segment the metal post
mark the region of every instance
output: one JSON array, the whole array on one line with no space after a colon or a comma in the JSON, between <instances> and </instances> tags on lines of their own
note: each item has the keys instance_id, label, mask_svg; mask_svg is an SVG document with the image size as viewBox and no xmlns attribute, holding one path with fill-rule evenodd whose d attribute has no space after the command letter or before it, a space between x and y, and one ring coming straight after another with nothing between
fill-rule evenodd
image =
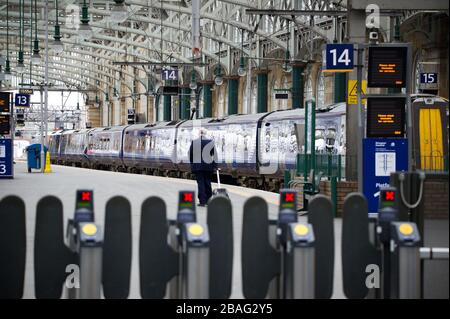
<instances>
[{"instance_id":1,"label":"metal post","mask_svg":"<svg viewBox=\"0 0 450 319\"><path fill-rule=\"evenodd\" d=\"M406 75L406 103L407 125L407 129L408 151L408 170L411 171L416 165L415 161L412 156L413 140L412 117L412 113L413 111L411 107L411 84L412 76L411 72L412 58L412 49L411 44L407 44L407 52ZM414 161L414 166L413 164Z\"/></svg>"},{"instance_id":2,"label":"metal post","mask_svg":"<svg viewBox=\"0 0 450 319\"><path fill-rule=\"evenodd\" d=\"M45 107L42 111L42 89L41 92L41 116L42 114L41 123L41 172L44 173L45 165L45 151L44 149L45 145L44 134L47 134L47 120L48 98L48 55L49 57L48 50L48 38L49 34L48 25L48 0L46 0L45 5L45 19L46 23L45 28L45 64L44 83L44 87Z\"/></svg>"},{"instance_id":3,"label":"metal post","mask_svg":"<svg viewBox=\"0 0 450 319\"><path fill-rule=\"evenodd\" d=\"M97 226L91 223L79 223L79 242L80 240L79 252L80 280L79 299L99 299L101 295L102 269L102 247L103 241Z\"/></svg>"},{"instance_id":4,"label":"metal post","mask_svg":"<svg viewBox=\"0 0 450 319\"><path fill-rule=\"evenodd\" d=\"M357 43L357 81L356 85L357 93L358 120L357 141L357 166L358 188L358 192L363 192L363 144L362 146L364 135L364 113L362 103L362 93L361 89L362 83L362 71L364 63L363 58L364 47Z\"/></svg>"},{"instance_id":5,"label":"metal post","mask_svg":"<svg viewBox=\"0 0 450 319\"><path fill-rule=\"evenodd\" d=\"M183 267L185 271L183 280L185 284L183 298L192 299L209 299L209 266L210 262L209 241L209 234L206 226L196 223L186 223L183 232L185 235L183 242L183 250L185 253L184 259L186 263Z\"/></svg>"}]
</instances>

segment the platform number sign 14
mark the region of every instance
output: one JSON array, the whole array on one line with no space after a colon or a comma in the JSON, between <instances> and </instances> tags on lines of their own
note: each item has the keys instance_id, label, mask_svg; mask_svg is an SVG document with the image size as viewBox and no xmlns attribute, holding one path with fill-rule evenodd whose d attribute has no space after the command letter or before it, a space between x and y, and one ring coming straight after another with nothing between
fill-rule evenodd
<instances>
[{"instance_id":1,"label":"platform number sign 14","mask_svg":"<svg viewBox=\"0 0 450 319\"><path fill-rule=\"evenodd\" d=\"M162 72L162 80L166 81L169 80L175 81L178 80L178 70L170 69L163 69Z\"/></svg>"},{"instance_id":2,"label":"platform number sign 14","mask_svg":"<svg viewBox=\"0 0 450 319\"><path fill-rule=\"evenodd\" d=\"M354 65L354 55L353 44L327 44L326 49L324 65L325 66L324 71L335 72L352 72Z\"/></svg>"}]
</instances>

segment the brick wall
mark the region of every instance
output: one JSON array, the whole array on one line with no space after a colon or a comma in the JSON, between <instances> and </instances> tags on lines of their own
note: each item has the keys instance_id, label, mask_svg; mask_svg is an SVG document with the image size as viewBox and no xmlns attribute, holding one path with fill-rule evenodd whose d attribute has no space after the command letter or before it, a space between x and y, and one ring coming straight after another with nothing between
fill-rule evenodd
<instances>
[{"instance_id":1,"label":"brick wall","mask_svg":"<svg viewBox=\"0 0 450 319\"><path fill-rule=\"evenodd\" d=\"M448 179L444 179L442 180L433 180L425 181L424 188L424 210L426 219L449 219L449 186ZM340 217L342 216L343 201L347 194L353 192L357 192L357 182L351 181L342 181L337 183L337 216ZM331 197L331 185L330 181L321 181L320 186L320 190L321 194Z\"/></svg>"},{"instance_id":2,"label":"brick wall","mask_svg":"<svg viewBox=\"0 0 450 319\"><path fill-rule=\"evenodd\" d=\"M341 182L337 182L337 217L341 217L342 216L342 212L344 199L347 195L348 194L352 192L357 192L358 187L357 182L353 181L339 181ZM332 197L331 196L331 182L329 181L321 181L320 186L320 193L324 195Z\"/></svg>"},{"instance_id":3,"label":"brick wall","mask_svg":"<svg viewBox=\"0 0 450 319\"><path fill-rule=\"evenodd\" d=\"M449 219L449 188L448 179L439 181L434 180L430 181L425 181L424 188L424 211L426 219Z\"/></svg>"}]
</instances>

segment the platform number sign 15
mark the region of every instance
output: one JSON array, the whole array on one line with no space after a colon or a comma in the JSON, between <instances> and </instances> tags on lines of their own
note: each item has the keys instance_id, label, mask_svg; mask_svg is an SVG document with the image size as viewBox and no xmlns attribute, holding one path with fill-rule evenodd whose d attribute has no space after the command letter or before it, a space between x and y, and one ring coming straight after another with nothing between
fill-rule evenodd
<instances>
[{"instance_id":1,"label":"platform number sign 15","mask_svg":"<svg viewBox=\"0 0 450 319\"><path fill-rule=\"evenodd\" d=\"M178 80L178 70L170 69L163 69L162 72L162 80L166 81L169 80L175 81Z\"/></svg>"},{"instance_id":2,"label":"platform number sign 15","mask_svg":"<svg viewBox=\"0 0 450 319\"><path fill-rule=\"evenodd\" d=\"M437 73L421 73L420 76L420 83L425 84L435 84L437 83L438 75Z\"/></svg>"},{"instance_id":3,"label":"platform number sign 15","mask_svg":"<svg viewBox=\"0 0 450 319\"><path fill-rule=\"evenodd\" d=\"M327 44L325 49L326 51L324 55L325 59L324 67L324 71L333 72L352 72L354 65L354 53L353 44Z\"/></svg>"}]
</instances>

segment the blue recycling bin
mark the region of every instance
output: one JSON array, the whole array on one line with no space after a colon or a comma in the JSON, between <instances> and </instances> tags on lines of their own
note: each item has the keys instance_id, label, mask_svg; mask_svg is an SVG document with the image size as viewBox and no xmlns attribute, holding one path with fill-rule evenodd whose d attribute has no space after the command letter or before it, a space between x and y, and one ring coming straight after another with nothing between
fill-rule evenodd
<instances>
[{"instance_id":1,"label":"blue recycling bin","mask_svg":"<svg viewBox=\"0 0 450 319\"><path fill-rule=\"evenodd\" d=\"M41 169L41 160L40 156L41 148L41 144L31 144L26 148L27 154L27 159L28 171L30 174L32 169ZM45 156L47 155L48 149L46 146L44 146Z\"/></svg>"}]
</instances>

